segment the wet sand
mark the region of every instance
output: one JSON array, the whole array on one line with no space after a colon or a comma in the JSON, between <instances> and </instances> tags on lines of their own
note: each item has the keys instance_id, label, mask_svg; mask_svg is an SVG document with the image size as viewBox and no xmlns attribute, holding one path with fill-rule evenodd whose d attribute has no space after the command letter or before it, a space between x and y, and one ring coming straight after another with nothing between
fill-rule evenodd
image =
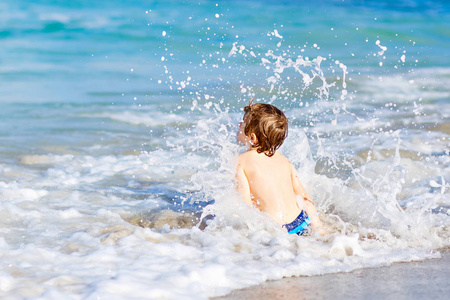
<instances>
[{"instance_id":1,"label":"wet sand","mask_svg":"<svg viewBox=\"0 0 450 300\"><path fill-rule=\"evenodd\" d=\"M442 258L410 263L397 263L387 267L368 269L362 269L347 273L330 274L321 276L285 278L281 280L266 282L258 286L234 291L229 295L217 298L222 300L227 299L235 300L240 299L258 300L267 299L361 299L369 300L375 299L450 299L450 252L442 253Z\"/></svg>"}]
</instances>

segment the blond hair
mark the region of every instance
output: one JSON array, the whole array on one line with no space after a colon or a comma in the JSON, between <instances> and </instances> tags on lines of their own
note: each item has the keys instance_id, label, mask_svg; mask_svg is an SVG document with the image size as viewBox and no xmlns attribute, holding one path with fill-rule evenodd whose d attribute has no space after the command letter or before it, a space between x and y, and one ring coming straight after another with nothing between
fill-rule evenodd
<instances>
[{"instance_id":1,"label":"blond hair","mask_svg":"<svg viewBox=\"0 0 450 300\"><path fill-rule=\"evenodd\" d=\"M244 107L245 114L243 119L245 124L244 133L247 137L254 133L258 141L252 146L257 148L257 152L260 153L264 152L264 154L270 157L274 155L275 151L281 146L288 134L288 120L282 111L272 105L260 103L253 104L254 97L252 98L247 106Z\"/></svg>"}]
</instances>

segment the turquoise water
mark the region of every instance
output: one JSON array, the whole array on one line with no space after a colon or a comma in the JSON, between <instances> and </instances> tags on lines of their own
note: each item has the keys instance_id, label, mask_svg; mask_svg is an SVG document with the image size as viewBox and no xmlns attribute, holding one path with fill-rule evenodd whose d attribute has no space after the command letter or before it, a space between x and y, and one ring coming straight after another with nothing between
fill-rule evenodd
<instances>
[{"instance_id":1,"label":"turquoise water","mask_svg":"<svg viewBox=\"0 0 450 300\"><path fill-rule=\"evenodd\" d=\"M261 54L270 49L287 52L293 57L300 55L315 57L319 55L327 58L325 71L338 59L348 67L349 78L386 75L407 76L418 69L447 68L449 63L448 53L448 5L445 1L429 4L418 1L398 2L394 5L369 1L363 5L356 1L347 3L321 1L316 5L294 2L279 4L275 1L262 4L257 2L224 2L217 5L213 2L188 3L135 1L126 4L116 1L76 1L69 3L54 1L39 1L31 4L19 1L6 1L1 4L1 64L0 75L4 126L7 137L14 127L15 135L53 135L52 130L86 131L81 126L87 126L94 130L110 130L118 124L101 125L93 119L89 125L81 125L78 117L82 111L110 111L121 106L156 105L164 113L175 109L183 99L182 108L189 108L193 98L191 94L207 88L217 96L226 98L226 105L234 106L246 97L236 86L242 84L262 88L267 76L258 59L253 60L242 57L227 57L233 43L243 43ZM185 81L189 75L195 83L178 91L175 81ZM276 37L266 35L275 29L283 34L283 45L278 48ZM380 48L375 44L377 40L388 49L383 55L378 55ZM34 129L19 123L32 121L37 124ZM298 85L298 81L293 79L284 84ZM354 91L358 91L358 81L354 81ZM13 122L5 116L15 116ZM325 76L332 77L332 73L326 72ZM23 140L29 146L34 143ZM405 62L400 61L405 54Z\"/></svg>"},{"instance_id":2,"label":"turquoise water","mask_svg":"<svg viewBox=\"0 0 450 300\"><path fill-rule=\"evenodd\" d=\"M319 1L311 4L304 1L161 1L5 1L0 2L0 235L0 293L1 297L86 298L102 297L123 298L203 298L225 294L234 289L288 276L324 274L439 256L438 250L448 246L450 161L449 155L450 7L448 1ZM290 135L281 151L292 161L334 235L326 241L307 236L299 240L286 234L264 216L241 206L233 187L235 157L243 150L234 141L242 106L252 97L280 106L291 120ZM206 228L198 222L209 214L217 215Z\"/></svg>"}]
</instances>

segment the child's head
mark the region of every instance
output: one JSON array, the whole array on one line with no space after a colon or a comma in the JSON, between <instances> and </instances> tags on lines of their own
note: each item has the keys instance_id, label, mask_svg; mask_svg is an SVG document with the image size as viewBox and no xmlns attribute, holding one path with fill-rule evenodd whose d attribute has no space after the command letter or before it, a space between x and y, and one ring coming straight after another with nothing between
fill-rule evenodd
<instances>
[{"instance_id":1,"label":"child's head","mask_svg":"<svg viewBox=\"0 0 450 300\"><path fill-rule=\"evenodd\" d=\"M288 130L288 120L282 111L272 105L259 103L253 104L253 99L251 99L249 105L244 107L244 111L245 113L243 119L245 126L243 132L249 138L253 133L256 137L256 141L252 145L252 147L256 148L258 153L264 152L269 157L273 156L275 152L282 144L287 136Z\"/></svg>"}]
</instances>

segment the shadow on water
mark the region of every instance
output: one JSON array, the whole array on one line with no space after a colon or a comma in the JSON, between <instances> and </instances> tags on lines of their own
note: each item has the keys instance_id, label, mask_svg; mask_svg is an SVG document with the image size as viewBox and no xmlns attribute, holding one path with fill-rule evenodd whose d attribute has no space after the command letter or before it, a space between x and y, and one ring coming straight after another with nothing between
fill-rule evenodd
<instances>
[{"instance_id":1,"label":"shadow on water","mask_svg":"<svg viewBox=\"0 0 450 300\"><path fill-rule=\"evenodd\" d=\"M208 199L201 191L189 192L184 193L162 184L153 184L146 187L135 190L127 188L128 192L133 192L133 197L142 198L146 198L146 203L150 202L154 205L139 205L135 214L130 217L126 218L126 221L134 225L146 228L160 229L167 228L191 228L196 226L203 230L207 225L207 221L215 217L210 214L202 219L202 214L205 207L214 203L214 199Z\"/></svg>"},{"instance_id":2,"label":"shadow on water","mask_svg":"<svg viewBox=\"0 0 450 300\"><path fill-rule=\"evenodd\" d=\"M191 228L195 226L199 227L202 231L207 225L207 220L208 220L214 217L210 215L202 219L201 220L202 211L194 212L185 212L175 211L168 209L157 211L152 211L147 214L138 214L134 216L127 220L131 224L145 228L161 229L167 227L171 229L176 228Z\"/></svg>"}]
</instances>

